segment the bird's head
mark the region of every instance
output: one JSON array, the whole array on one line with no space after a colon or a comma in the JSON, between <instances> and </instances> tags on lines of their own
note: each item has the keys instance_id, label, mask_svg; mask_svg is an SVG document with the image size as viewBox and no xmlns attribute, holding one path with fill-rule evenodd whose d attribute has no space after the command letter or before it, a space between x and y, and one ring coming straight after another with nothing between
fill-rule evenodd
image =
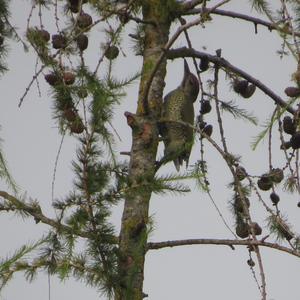
<instances>
[{"instance_id":1,"label":"bird's head","mask_svg":"<svg viewBox=\"0 0 300 300\"><path fill-rule=\"evenodd\" d=\"M186 60L184 58L184 76L182 81L181 86L186 94L188 95L189 99L191 99L192 102L195 102L199 93L199 84L198 80L196 76L190 72L189 67Z\"/></svg>"}]
</instances>

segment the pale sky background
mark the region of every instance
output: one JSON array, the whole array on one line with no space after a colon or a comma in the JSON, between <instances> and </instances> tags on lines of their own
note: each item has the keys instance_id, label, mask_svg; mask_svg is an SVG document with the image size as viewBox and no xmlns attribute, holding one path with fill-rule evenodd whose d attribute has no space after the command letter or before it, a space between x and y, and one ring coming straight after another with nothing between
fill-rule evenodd
<instances>
[{"instance_id":1,"label":"pale sky background","mask_svg":"<svg viewBox=\"0 0 300 300\"><path fill-rule=\"evenodd\" d=\"M51 185L55 160L61 139L51 113L52 101L47 84L40 78L42 97L38 96L35 84L19 110L18 105L19 99L34 74L35 62L32 52L24 54L22 46L13 44L7 60L10 70L0 79L1 98L0 123L2 127L0 135L5 140L2 146L11 172L21 189L29 197L39 200L46 216L55 216L51 206ZM150 251L146 257L144 290L149 296L149 300L213 299L250 300L261 298L247 262L248 254L246 247L236 247L235 252L225 246L190 246ZM222 55L232 63L260 80L285 99L284 90L291 83L290 78L297 66L291 56L280 60L275 51L280 50L281 42L275 31L271 33L260 25L255 36L253 24L225 17L213 16L213 21L204 28L198 27L190 31L194 48L201 50L205 46L208 53L214 54L216 49L222 48ZM226 229L207 195L197 190L196 185L190 182L192 193L181 197L168 196L163 198L153 195L150 206L150 212L155 222L155 230L150 237L150 241L159 241L190 238L232 238L230 232ZM300 264L299 259L277 251L261 248L266 275L268 298L278 300L285 299L294 300L299 299L299 286ZM233 119L226 114L224 126L230 151L243 156L242 162L250 174L260 175L268 170L267 142L263 143L255 152L250 150L251 138L262 129ZM32 219L23 220L10 214L1 213L0 222L0 257L4 257L29 241L33 241L47 231L47 226L35 223ZM228 223L233 226L234 220L229 210L229 201L232 193L225 188L231 180L230 174L214 149L207 145L206 150L212 194ZM20 272L1 293L0 300L38 299L48 300L48 277L41 273L37 280L29 285ZM72 188L71 161L75 153L76 139L68 136L63 143L56 175L55 198L64 197ZM273 109L273 101L258 90L250 100L239 98L231 91L228 83L223 80L220 90L221 99L228 100L234 99L257 116L262 124L270 115ZM71 279L61 284L55 277L51 277L51 300L80 299L90 300L99 298L97 291ZM118 145L118 151L129 151L131 143L131 133L124 116L124 111L136 111L137 84L131 86L116 115L114 125L123 139ZM280 210L286 214L295 231L300 231L298 195L281 197ZM133 56L130 48L124 47L127 57L120 56L115 67L120 77L133 73L139 69L142 58ZM12 1L11 10L20 35L25 36L26 24L29 8L26 1ZM183 65L182 59L169 63L164 95L180 83ZM266 216L261 205L253 195L250 200L254 219L264 227L263 235L268 233L264 220ZM87 61L94 64L100 52L101 31L93 29L100 37L98 41L91 42L85 56ZM248 0L233 0L222 8L245 13L250 11ZM114 209L112 219L118 234L122 209L122 205ZM282 151L274 154L274 166L283 167ZM198 142L193 149L190 164L200 157ZM176 172L172 164L167 164L160 172ZM215 124L215 109L207 118ZM124 45L131 45L130 38L124 34ZM262 192L264 199L269 203L269 192ZM176 46L185 46L185 40L181 39ZM48 27L51 34L55 33L54 27ZM199 103L195 104L195 112L199 111ZM213 136L219 142L216 129ZM204 78L212 77L212 73L207 73ZM209 1L211 6L218 1ZM164 153L161 146L159 154ZM279 196L284 193L279 189ZM193 61L189 60L190 68Z\"/></svg>"}]
</instances>

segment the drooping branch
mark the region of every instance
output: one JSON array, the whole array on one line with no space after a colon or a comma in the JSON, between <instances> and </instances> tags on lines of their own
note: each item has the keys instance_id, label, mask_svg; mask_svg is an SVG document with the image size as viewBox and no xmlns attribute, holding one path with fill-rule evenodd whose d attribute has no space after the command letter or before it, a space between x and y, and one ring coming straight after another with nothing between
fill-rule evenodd
<instances>
[{"instance_id":1,"label":"drooping branch","mask_svg":"<svg viewBox=\"0 0 300 300\"><path fill-rule=\"evenodd\" d=\"M267 242L264 240L242 240L220 239L186 239L182 240L177 240L158 242L150 242L147 246L147 250L156 250L165 248L170 247L174 247L190 245L215 245L228 246L234 249L233 246L261 246L274 249L280 251L285 252L289 254L300 258L300 252L280 245L276 243Z\"/></svg>"},{"instance_id":2,"label":"drooping branch","mask_svg":"<svg viewBox=\"0 0 300 300\"><path fill-rule=\"evenodd\" d=\"M45 224L49 225L59 231L63 231L85 238L91 238L91 234L87 232L75 230L69 226L62 224L62 223L47 217L43 214L41 209L40 206L35 205L31 205L20 200L4 191L0 191L0 197L4 198L7 201L13 206L10 210L18 210L26 213L30 215L34 218L36 222L41 222ZM117 237L114 242L117 243Z\"/></svg>"},{"instance_id":3,"label":"drooping branch","mask_svg":"<svg viewBox=\"0 0 300 300\"><path fill-rule=\"evenodd\" d=\"M273 92L273 90L269 88L259 80L247 73L241 69L233 65L228 61L223 58L203 52L198 51L194 49L192 49L185 47L180 47L182 48L172 49L168 50L166 55L168 59L182 58L184 57L207 58L211 62L218 65L224 69L232 72L244 78L249 82L253 84L271 98L275 103L284 108L289 112L293 114L295 113L295 109L288 105L289 104L279 96Z\"/></svg>"},{"instance_id":4,"label":"drooping branch","mask_svg":"<svg viewBox=\"0 0 300 300\"><path fill-rule=\"evenodd\" d=\"M96 282L96 280L100 280L103 278L99 277L99 270L82 261L78 260L78 257L67 257L58 258L56 255L55 260L48 260L43 257L30 260L27 255L33 250L37 249L37 247L42 245L47 239L43 239L45 240L40 241L32 246L26 247L21 248L20 255L13 260L8 263L1 264L0 269L0 289L5 286L10 279L16 274L21 272L26 274L31 273L32 275L39 271L52 269L54 264L56 270L60 270L56 273L63 269L64 270L62 277L65 278L67 277L69 272L73 272L73 274L80 274L80 278L85 278L89 285L91 283L91 279L94 278L94 285Z\"/></svg>"}]
</instances>

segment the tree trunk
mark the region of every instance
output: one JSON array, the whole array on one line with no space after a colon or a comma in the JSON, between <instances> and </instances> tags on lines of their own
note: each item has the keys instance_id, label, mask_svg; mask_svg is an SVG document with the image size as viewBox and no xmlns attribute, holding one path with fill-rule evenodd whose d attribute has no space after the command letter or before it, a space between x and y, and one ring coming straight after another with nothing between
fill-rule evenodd
<instances>
[{"instance_id":1,"label":"tree trunk","mask_svg":"<svg viewBox=\"0 0 300 300\"><path fill-rule=\"evenodd\" d=\"M158 142L158 138L157 121L160 116L163 90L165 85L164 79L166 74L166 59L163 60L154 76L148 95L146 105L144 100L146 87L150 76L168 39L170 26L170 22L167 17L167 9L165 0L146 0L142 2L143 10L143 20L149 22L145 27L145 36L142 73L139 91L138 105L136 114L125 113L128 125L132 128L132 142L131 155L129 169L129 190L125 200L120 237L120 261L119 266L120 278L120 288L116 294L116 300L139 300L143 299L144 264L145 258L147 239L147 230L149 202L151 195L151 190L149 186L155 174L155 164Z\"/></svg>"}]
</instances>

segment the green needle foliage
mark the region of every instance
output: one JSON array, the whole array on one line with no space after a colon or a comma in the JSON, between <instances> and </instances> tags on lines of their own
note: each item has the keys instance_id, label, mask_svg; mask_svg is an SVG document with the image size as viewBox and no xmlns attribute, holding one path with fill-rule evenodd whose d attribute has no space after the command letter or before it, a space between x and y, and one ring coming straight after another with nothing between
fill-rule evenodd
<instances>
[{"instance_id":1,"label":"green needle foliage","mask_svg":"<svg viewBox=\"0 0 300 300\"><path fill-rule=\"evenodd\" d=\"M7 164L4 157L3 156L1 149L0 151L0 178L4 180L10 189L16 194L18 190L17 184L16 183L9 172L7 165Z\"/></svg>"},{"instance_id":2,"label":"green needle foliage","mask_svg":"<svg viewBox=\"0 0 300 300\"><path fill-rule=\"evenodd\" d=\"M8 70L5 61L5 57L6 59L8 49L7 46L7 40L12 37L13 32L12 29L13 29L10 24L9 21L10 14L9 9L9 1L7 0L1 0L0 3L0 74L2 74L6 71Z\"/></svg>"},{"instance_id":3,"label":"green needle foliage","mask_svg":"<svg viewBox=\"0 0 300 300\"><path fill-rule=\"evenodd\" d=\"M16 250L14 254L9 257L0 260L0 291L13 276L15 272L22 271L26 270L25 271L27 272L28 268L28 264L27 260L28 260L33 251L37 250L39 248L48 241L48 237L44 238L42 238L37 242L32 244L28 244L21 247L20 249Z\"/></svg>"},{"instance_id":4,"label":"green needle foliage","mask_svg":"<svg viewBox=\"0 0 300 300\"><path fill-rule=\"evenodd\" d=\"M233 101L226 102L222 101L220 101L221 105L221 109L229 113L236 119L243 119L241 120L247 121L253 124L253 125L257 125L257 119L254 115L250 113L246 110L242 108L241 108Z\"/></svg>"},{"instance_id":5,"label":"green needle foliage","mask_svg":"<svg viewBox=\"0 0 300 300\"><path fill-rule=\"evenodd\" d=\"M8 186L14 193L15 194L17 193L18 189L17 185L15 181L11 175L8 169L7 163L4 156L3 151L1 148L1 145L2 141L0 138L0 178L5 181Z\"/></svg>"},{"instance_id":6,"label":"green needle foliage","mask_svg":"<svg viewBox=\"0 0 300 300\"><path fill-rule=\"evenodd\" d=\"M262 126L264 129L255 137L254 137L252 142L251 145L252 150L255 150L261 141L263 141L274 124L277 120L273 114L273 117L272 117L264 124Z\"/></svg>"},{"instance_id":7,"label":"green needle foliage","mask_svg":"<svg viewBox=\"0 0 300 300\"><path fill-rule=\"evenodd\" d=\"M260 13L266 13L271 14L272 10L271 12L270 6L268 1L264 0L250 0L251 4L252 2L252 7L257 11Z\"/></svg>"},{"instance_id":8,"label":"green needle foliage","mask_svg":"<svg viewBox=\"0 0 300 300\"><path fill-rule=\"evenodd\" d=\"M287 221L283 216L279 216L271 215L268 219L268 225L270 229L271 233L275 234L277 238L277 239L282 240L287 239L285 240L290 241L294 236L293 232L291 231L290 226L287 222Z\"/></svg>"},{"instance_id":9,"label":"green needle foliage","mask_svg":"<svg viewBox=\"0 0 300 300\"><path fill-rule=\"evenodd\" d=\"M279 122L279 121L281 117L286 111L286 109L279 109L278 111L278 106L275 111L262 126L264 129L255 137L254 137L252 142L251 145L252 150L255 150L261 141L265 140L264 139L267 135L270 130L271 130L275 123ZM295 99L291 99L289 102L289 105L292 105L295 101Z\"/></svg>"}]
</instances>

